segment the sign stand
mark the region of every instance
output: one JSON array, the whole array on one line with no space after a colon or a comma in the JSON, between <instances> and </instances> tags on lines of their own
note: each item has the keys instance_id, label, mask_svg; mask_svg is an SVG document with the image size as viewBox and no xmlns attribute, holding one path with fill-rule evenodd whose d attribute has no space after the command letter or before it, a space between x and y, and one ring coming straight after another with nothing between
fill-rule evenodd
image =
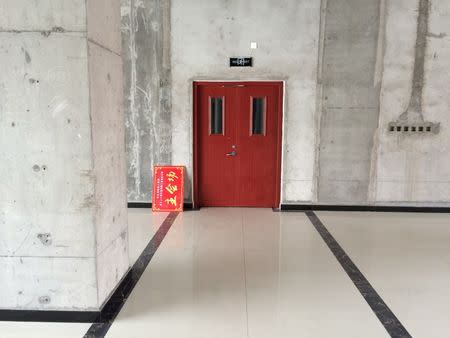
<instances>
[{"instance_id":1,"label":"sign stand","mask_svg":"<svg viewBox=\"0 0 450 338\"><path fill-rule=\"evenodd\" d=\"M152 206L152 210L155 212L182 212L184 203L184 166L154 166L153 173L153 183Z\"/></svg>"}]
</instances>

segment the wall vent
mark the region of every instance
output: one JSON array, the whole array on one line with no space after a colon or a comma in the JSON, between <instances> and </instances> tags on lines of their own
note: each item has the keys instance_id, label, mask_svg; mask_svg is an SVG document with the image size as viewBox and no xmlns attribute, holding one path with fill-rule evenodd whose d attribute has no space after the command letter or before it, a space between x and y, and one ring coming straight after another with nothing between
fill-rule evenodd
<instances>
[{"instance_id":1,"label":"wall vent","mask_svg":"<svg viewBox=\"0 0 450 338\"><path fill-rule=\"evenodd\" d=\"M414 134L438 134L440 130L440 124L438 123L424 122L426 123L405 123L394 122L390 123L389 122L388 131L391 133Z\"/></svg>"}]
</instances>

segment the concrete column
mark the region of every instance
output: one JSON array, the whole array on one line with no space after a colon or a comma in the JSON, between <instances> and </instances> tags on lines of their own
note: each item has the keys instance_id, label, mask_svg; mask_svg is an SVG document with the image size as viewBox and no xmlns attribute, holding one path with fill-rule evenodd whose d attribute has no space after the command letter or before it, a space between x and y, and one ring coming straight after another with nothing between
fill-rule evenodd
<instances>
[{"instance_id":1,"label":"concrete column","mask_svg":"<svg viewBox=\"0 0 450 338\"><path fill-rule=\"evenodd\" d=\"M94 310L100 308L129 267L127 239L126 176L124 133L124 121L122 109L122 74L119 0L1 0L0 5L0 123L0 234L0 308L16 309L63 310Z\"/></svg>"},{"instance_id":2,"label":"concrete column","mask_svg":"<svg viewBox=\"0 0 450 338\"><path fill-rule=\"evenodd\" d=\"M152 170L154 165L171 164L172 137L171 108L170 21L170 0L122 0L122 39L124 67L124 108L126 119L126 146L128 158L128 201L133 202L151 202L152 180Z\"/></svg>"}]
</instances>

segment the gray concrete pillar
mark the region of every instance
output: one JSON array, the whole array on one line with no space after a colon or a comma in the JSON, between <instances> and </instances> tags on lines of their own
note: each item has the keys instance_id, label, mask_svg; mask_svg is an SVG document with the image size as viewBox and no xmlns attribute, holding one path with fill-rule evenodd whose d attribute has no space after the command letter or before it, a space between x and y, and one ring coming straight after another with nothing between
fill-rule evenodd
<instances>
[{"instance_id":1,"label":"gray concrete pillar","mask_svg":"<svg viewBox=\"0 0 450 338\"><path fill-rule=\"evenodd\" d=\"M126 146L128 158L128 201L133 202L151 202L152 182L152 170L154 165L171 164L172 143L171 98L170 17L170 0L121 0L122 24L122 43L124 66L124 108L126 119Z\"/></svg>"},{"instance_id":2,"label":"gray concrete pillar","mask_svg":"<svg viewBox=\"0 0 450 338\"><path fill-rule=\"evenodd\" d=\"M0 308L15 309L98 310L129 268L127 237L126 176L124 132L124 120L122 108L122 72L119 0L1 0L0 5L0 242Z\"/></svg>"}]
</instances>

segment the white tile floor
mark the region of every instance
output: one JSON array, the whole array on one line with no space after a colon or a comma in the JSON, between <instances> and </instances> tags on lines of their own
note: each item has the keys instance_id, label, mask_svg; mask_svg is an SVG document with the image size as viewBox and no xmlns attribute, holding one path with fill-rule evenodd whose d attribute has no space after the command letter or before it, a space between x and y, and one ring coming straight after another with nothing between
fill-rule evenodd
<instances>
[{"instance_id":1,"label":"white tile floor","mask_svg":"<svg viewBox=\"0 0 450 338\"><path fill-rule=\"evenodd\" d=\"M0 322L0 337L3 338L72 338L82 338L91 325L90 324L70 323L51 323L5 322Z\"/></svg>"},{"instance_id":2,"label":"white tile floor","mask_svg":"<svg viewBox=\"0 0 450 338\"><path fill-rule=\"evenodd\" d=\"M182 213L176 220L135 289L108 333L107 338L161 337L194 338L247 338L303 337L307 338L358 337L390 337L308 219L303 213L275 213L268 209L211 209ZM413 337L434 338L450 338L450 214L417 214L317 212L319 217ZM82 337L90 324L10 323L0 322L0 338L35 337ZM153 214L148 210L130 209L130 258L133 263L168 214Z\"/></svg>"},{"instance_id":3,"label":"white tile floor","mask_svg":"<svg viewBox=\"0 0 450 338\"><path fill-rule=\"evenodd\" d=\"M450 214L407 214L403 213L393 214L317 212L318 216L359 268L413 337L440 338L450 338Z\"/></svg>"}]
</instances>

